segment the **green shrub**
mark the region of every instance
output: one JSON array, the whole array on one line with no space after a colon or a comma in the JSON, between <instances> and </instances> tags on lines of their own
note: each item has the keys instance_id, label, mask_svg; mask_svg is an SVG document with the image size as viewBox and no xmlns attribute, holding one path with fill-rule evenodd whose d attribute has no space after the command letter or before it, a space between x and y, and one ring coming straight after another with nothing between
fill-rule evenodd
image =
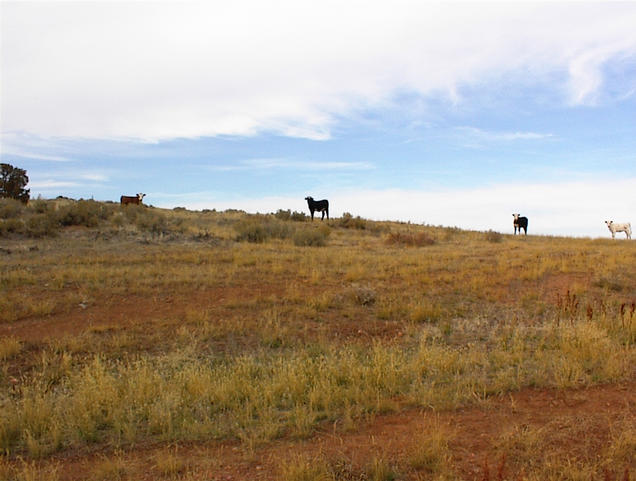
<instances>
[{"instance_id":1,"label":"green shrub","mask_svg":"<svg viewBox=\"0 0 636 481\"><path fill-rule=\"evenodd\" d=\"M328 227L322 229L308 228L297 229L293 236L293 241L296 246L325 246L330 232Z\"/></svg>"}]
</instances>

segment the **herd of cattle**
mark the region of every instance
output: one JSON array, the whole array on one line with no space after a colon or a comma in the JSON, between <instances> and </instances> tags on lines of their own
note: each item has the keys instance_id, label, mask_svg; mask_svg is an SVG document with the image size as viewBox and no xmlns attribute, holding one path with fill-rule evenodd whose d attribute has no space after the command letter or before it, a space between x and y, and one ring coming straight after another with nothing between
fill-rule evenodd
<instances>
[{"instance_id":1,"label":"herd of cattle","mask_svg":"<svg viewBox=\"0 0 636 481\"><path fill-rule=\"evenodd\" d=\"M312 221L313 221L315 212L321 212L322 216L320 220L324 220L325 214L329 221L329 203L327 199L316 201L310 195L304 199L307 201ZM631 223L618 223L611 220L605 222L609 229L614 240L616 232L625 232L627 239L631 239ZM513 214L513 222L514 234L520 233L522 228L526 236L527 234L528 222L528 218L518 214ZM146 194L139 193L135 196L126 196L122 195L120 198L121 205L133 204L140 205Z\"/></svg>"}]
</instances>

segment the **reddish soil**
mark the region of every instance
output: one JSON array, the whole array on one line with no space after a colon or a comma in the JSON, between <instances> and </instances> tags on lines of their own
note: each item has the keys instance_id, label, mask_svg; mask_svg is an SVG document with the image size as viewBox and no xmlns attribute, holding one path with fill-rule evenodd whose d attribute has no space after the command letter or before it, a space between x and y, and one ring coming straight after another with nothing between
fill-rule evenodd
<instances>
[{"instance_id":1,"label":"reddish soil","mask_svg":"<svg viewBox=\"0 0 636 481\"><path fill-rule=\"evenodd\" d=\"M326 459L330 462L344 458L350 467L345 479L363 479L364 467L375 457L380 457L396 467L402 480L430 479L430 475L410 467L407 459L419 436L437 426L446 427L451 436L450 448L453 468L461 480L484 480L484 464L488 462L494 480L505 455L501 479L520 479L521 455L501 440L516 430L544 430L544 442L533 455L536 463L541 463L541 456L552 456L564 462L592 462L608 445L614 427L636 422L636 382L599 386L579 390L559 391L529 389L495 398L464 409L442 412L412 409L367 420L352 432L343 432L340 426L326 425L309 439L282 439L253 449L231 442L204 442L177 445L138 445L119 453L104 446L56 455L45 463L57 466L60 480L94 479L96 466L117 460L124 468L118 479L148 480L162 478L159 460L170 452L182 460L181 470L191 479L230 481L279 480L282 463L301 457ZM42 318L25 319L0 325L0 336L10 335L28 343L37 343L51 338L109 329L145 332L156 330L172 332L176 324L182 323L187 309L194 305L211 310L212 319L233 313L231 304L243 301L247 304L261 293L247 287L226 287L192 292L189 296L135 297L129 296L94 300L84 307L80 306ZM330 322L328 312L324 320L309 329L329 329L336 337L395 336L400 329L397 324L380 321L364 323L365 332L344 323ZM627 467L632 480L636 474L636 451L625 466L612 466L605 479L622 479ZM632 427L630 448L634 451Z\"/></svg>"},{"instance_id":2,"label":"reddish soil","mask_svg":"<svg viewBox=\"0 0 636 481\"><path fill-rule=\"evenodd\" d=\"M235 481L280 479L282 464L299 458L347 461L348 469L342 479L364 479L364 469L374 458L381 458L396 466L402 480L431 479L425 474L409 467L408 456L419 436L436 426L451 434L452 467L461 480L483 480L486 462L492 479L522 479L521 460L509 448L501 448L502 439L515 430L544 430L540 447L532 455L540 466L542 456L551 457L563 463L567 460L592 462L606 447L612 429L636 421L636 382L619 385L598 386L581 390L559 391L529 389L491 399L479 406L438 413L428 410L410 410L394 414L378 416L361 425L355 432L344 433L330 424L307 440L282 439L250 451L234 443L200 442L175 446L155 445L138 446L124 452L115 453L103 451L67 453L50 461L58 466L59 479L72 481L90 478L98 464L114 458L132 474L132 479L147 480L161 478L158 460L171 453L184 463L181 469L189 473L188 479ZM596 479L623 479L626 467L632 477L636 470L636 456L624 465L611 467Z\"/></svg>"},{"instance_id":3,"label":"reddish soil","mask_svg":"<svg viewBox=\"0 0 636 481\"><path fill-rule=\"evenodd\" d=\"M173 333L175 326L184 325L188 310L194 308L208 311L208 317L212 320L226 320L237 316L236 305L241 305L240 315L248 315L250 321L259 320L259 315L250 316L250 304L260 300L265 293L253 286L246 285L241 287L221 287L197 290L185 294L149 296L145 297L126 295L91 300L82 306L78 305L66 311L54 313L44 317L30 317L7 323L0 323L0 336L11 336L28 343L35 343L71 335L76 336L85 332L114 330L112 331L131 330L141 337L158 334L163 331ZM352 339L382 337L393 337L399 334L401 328L398 322L380 321L366 312L369 322L361 322L365 316L356 313L356 323L342 322L341 318L326 311L321 313L319 322L309 319L303 320L302 331L309 335L318 331L331 337L343 340ZM271 285L267 292L268 296L281 296L283 292L277 292Z\"/></svg>"}]
</instances>

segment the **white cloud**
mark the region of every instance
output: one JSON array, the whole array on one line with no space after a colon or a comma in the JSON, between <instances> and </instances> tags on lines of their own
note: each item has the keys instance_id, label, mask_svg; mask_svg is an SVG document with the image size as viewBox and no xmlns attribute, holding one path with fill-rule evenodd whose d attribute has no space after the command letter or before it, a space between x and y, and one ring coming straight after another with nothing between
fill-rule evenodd
<instances>
[{"instance_id":1,"label":"white cloud","mask_svg":"<svg viewBox=\"0 0 636 481\"><path fill-rule=\"evenodd\" d=\"M426 192L400 189L351 191L336 192L329 197L331 217L339 217L345 212L376 220L398 220L486 231L490 229L505 233L512 233L512 213L520 213L529 218L529 234L602 237L609 235L604 220L636 223L636 198L625 193L636 192L636 177L618 180L605 180L593 179L562 183L537 183L525 185L504 184L475 189L430 191ZM223 210L231 208L245 210L249 212L274 212L280 209L308 211L301 194L294 196L282 196L258 198L239 198L220 202L218 198L191 196L186 203L186 207L194 209L213 208ZM162 204L158 206L173 207L168 203Z\"/></svg>"},{"instance_id":2,"label":"white cloud","mask_svg":"<svg viewBox=\"0 0 636 481\"><path fill-rule=\"evenodd\" d=\"M31 195L44 194L48 195L53 194L57 195L60 189L69 189L84 188L88 186L93 186L107 182L109 180L109 176L103 173L92 170L82 172L77 170L52 173L48 172L43 175L38 169L34 173L29 175L30 180L27 186L31 191Z\"/></svg>"},{"instance_id":3,"label":"white cloud","mask_svg":"<svg viewBox=\"0 0 636 481\"><path fill-rule=\"evenodd\" d=\"M360 109L390 103L395 92L411 91L421 95L443 94L452 104L462 104L461 86L491 82L517 72L549 87L557 78L565 100L575 104L593 102L603 85L603 66L612 58L636 53L636 4L630 3L493 3L434 3L410 1L378 2L361 1L339 2L237 0L233 2L166 2L2 3L2 131L21 131L40 136L157 139L228 134L249 135L264 131L314 139L327 139L336 120Z\"/></svg>"},{"instance_id":4,"label":"white cloud","mask_svg":"<svg viewBox=\"0 0 636 481\"><path fill-rule=\"evenodd\" d=\"M31 152L17 148L6 148L3 146L0 156L4 161L8 161L8 157L17 157L56 162L71 162L72 160L68 158L61 156L46 154L42 154L35 152Z\"/></svg>"},{"instance_id":5,"label":"white cloud","mask_svg":"<svg viewBox=\"0 0 636 481\"><path fill-rule=\"evenodd\" d=\"M266 170L283 168L284 169L295 169L301 171L313 171L317 170L322 171L329 171L338 170L342 171L351 170L367 170L373 168L373 164L366 162L349 162L327 161L317 161L293 160L282 158L256 158L236 161L232 164L214 165L207 167L208 170L228 172L226 171Z\"/></svg>"},{"instance_id":6,"label":"white cloud","mask_svg":"<svg viewBox=\"0 0 636 481\"><path fill-rule=\"evenodd\" d=\"M548 133L528 132L521 132L517 131L513 132L495 131L489 131L473 127L458 127L456 130L462 135L472 140L495 142L506 142L520 140L541 140L553 137L553 135Z\"/></svg>"},{"instance_id":7,"label":"white cloud","mask_svg":"<svg viewBox=\"0 0 636 481\"><path fill-rule=\"evenodd\" d=\"M50 191L55 190L61 188L71 188L80 186L81 184L77 182L71 181L63 181L48 179L41 180L30 182L27 186L31 191L44 192L48 193Z\"/></svg>"}]
</instances>

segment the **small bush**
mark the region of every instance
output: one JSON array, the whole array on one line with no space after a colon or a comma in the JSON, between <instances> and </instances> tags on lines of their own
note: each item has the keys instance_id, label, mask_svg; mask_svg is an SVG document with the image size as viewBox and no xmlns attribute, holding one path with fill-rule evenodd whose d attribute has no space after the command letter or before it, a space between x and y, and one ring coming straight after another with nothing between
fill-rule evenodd
<instances>
[{"instance_id":1,"label":"small bush","mask_svg":"<svg viewBox=\"0 0 636 481\"><path fill-rule=\"evenodd\" d=\"M109 218L112 212L105 204L91 200L81 200L65 206L61 208L58 213L58 217L59 223L63 226L75 226L96 227L101 221Z\"/></svg>"},{"instance_id":2,"label":"small bush","mask_svg":"<svg viewBox=\"0 0 636 481\"><path fill-rule=\"evenodd\" d=\"M236 241L247 241L253 243L262 243L267 237L267 231L261 223L246 219L237 223L234 228L237 232Z\"/></svg>"},{"instance_id":3,"label":"small bush","mask_svg":"<svg viewBox=\"0 0 636 481\"><path fill-rule=\"evenodd\" d=\"M272 238L287 239L293 235L295 228L268 216L256 215L243 219L235 224L234 228L237 232L237 241L246 241L256 243L261 243L268 239Z\"/></svg>"},{"instance_id":4,"label":"small bush","mask_svg":"<svg viewBox=\"0 0 636 481\"><path fill-rule=\"evenodd\" d=\"M39 237L56 236L60 226L54 215L45 214L41 214L30 217L26 223L26 228L25 233L31 237Z\"/></svg>"},{"instance_id":5,"label":"small bush","mask_svg":"<svg viewBox=\"0 0 636 481\"><path fill-rule=\"evenodd\" d=\"M377 294L375 290L369 287L365 286L352 285L350 292L354 302L360 305L367 306L371 305L375 303L377 298Z\"/></svg>"},{"instance_id":6,"label":"small bush","mask_svg":"<svg viewBox=\"0 0 636 481\"><path fill-rule=\"evenodd\" d=\"M24 222L20 219L14 218L10 218L8 219L0 219L0 236L6 236L9 234L17 234L24 233L26 229Z\"/></svg>"},{"instance_id":7,"label":"small bush","mask_svg":"<svg viewBox=\"0 0 636 481\"><path fill-rule=\"evenodd\" d=\"M485 234L485 240L492 243L498 243L502 242L504 236L500 233L492 230L488 230Z\"/></svg>"},{"instance_id":8,"label":"small bush","mask_svg":"<svg viewBox=\"0 0 636 481\"><path fill-rule=\"evenodd\" d=\"M165 234L169 232L167 218L162 214L143 207L137 212L135 223L140 230L145 232L149 232L153 234Z\"/></svg>"},{"instance_id":9,"label":"small bush","mask_svg":"<svg viewBox=\"0 0 636 481\"><path fill-rule=\"evenodd\" d=\"M326 245L329 234L329 229L302 228L296 231L293 237L293 241L296 246L315 246L320 247Z\"/></svg>"},{"instance_id":10,"label":"small bush","mask_svg":"<svg viewBox=\"0 0 636 481\"><path fill-rule=\"evenodd\" d=\"M31 200L29 203L29 207L37 213L42 214L48 213L49 211L53 210L53 204L41 199Z\"/></svg>"},{"instance_id":11,"label":"small bush","mask_svg":"<svg viewBox=\"0 0 636 481\"><path fill-rule=\"evenodd\" d=\"M268 237L274 238L285 239L292 237L293 233L295 232L295 228L283 223L277 222L269 222L263 225L267 233Z\"/></svg>"},{"instance_id":12,"label":"small bush","mask_svg":"<svg viewBox=\"0 0 636 481\"><path fill-rule=\"evenodd\" d=\"M274 214L277 219L279 219L285 221L289 220L291 216L291 211L289 210L284 210L280 209Z\"/></svg>"},{"instance_id":13,"label":"small bush","mask_svg":"<svg viewBox=\"0 0 636 481\"><path fill-rule=\"evenodd\" d=\"M436 241L426 233L422 232L414 234L415 233L404 233L399 232L395 233L390 233L385 241L389 245L400 245L413 247L414 246L427 246L432 245L436 243Z\"/></svg>"},{"instance_id":14,"label":"small bush","mask_svg":"<svg viewBox=\"0 0 636 481\"><path fill-rule=\"evenodd\" d=\"M291 210L284 210L280 209L273 215L278 219L284 221L306 221L307 219L306 214L297 211L291 212Z\"/></svg>"},{"instance_id":15,"label":"small bush","mask_svg":"<svg viewBox=\"0 0 636 481\"><path fill-rule=\"evenodd\" d=\"M290 215L290 220L299 222L303 222L307 220L308 216L304 213L295 211Z\"/></svg>"},{"instance_id":16,"label":"small bush","mask_svg":"<svg viewBox=\"0 0 636 481\"><path fill-rule=\"evenodd\" d=\"M363 230L366 229L366 221L359 216L353 218L352 214L346 212L341 217L338 222L339 227L355 229Z\"/></svg>"},{"instance_id":17,"label":"small bush","mask_svg":"<svg viewBox=\"0 0 636 481\"><path fill-rule=\"evenodd\" d=\"M0 198L0 219L14 219L20 217L26 209L25 204L17 200L9 198Z\"/></svg>"}]
</instances>

